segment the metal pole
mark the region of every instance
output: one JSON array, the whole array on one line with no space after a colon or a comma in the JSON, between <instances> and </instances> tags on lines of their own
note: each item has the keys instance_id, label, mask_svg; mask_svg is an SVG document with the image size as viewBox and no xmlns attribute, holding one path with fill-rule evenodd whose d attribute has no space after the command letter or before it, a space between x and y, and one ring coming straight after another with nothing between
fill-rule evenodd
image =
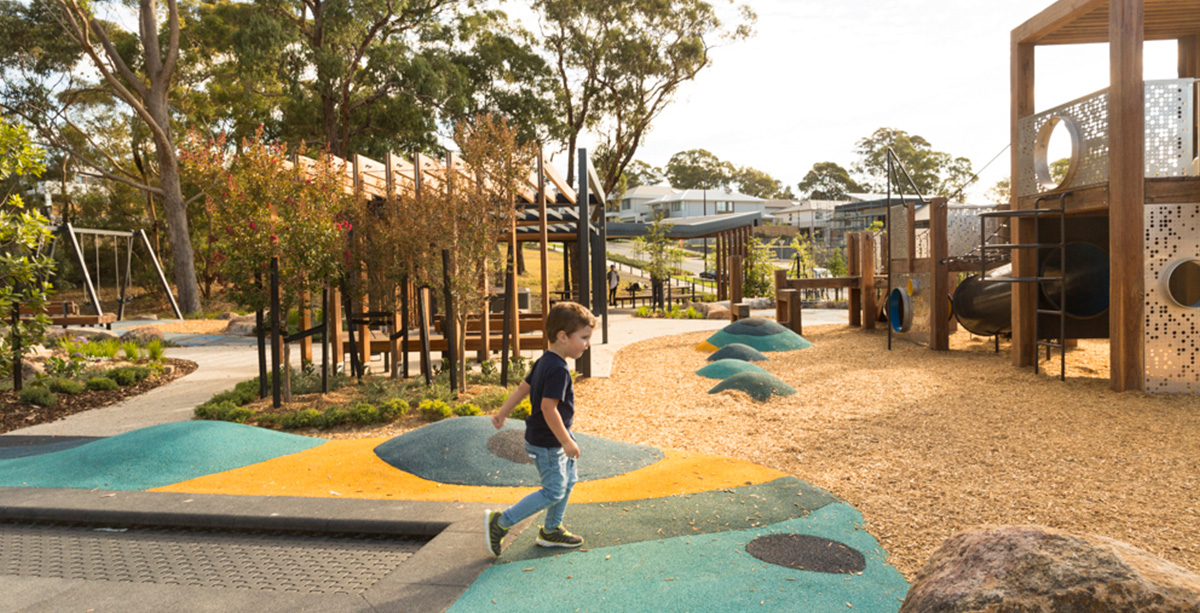
<instances>
[{"instance_id":1,"label":"metal pole","mask_svg":"<svg viewBox=\"0 0 1200 613\"><path fill-rule=\"evenodd\" d=\"M450 388L452 392L456 392L458 388L457 383L456 348L456 323L454 319L454 313L449 271L450 263L450 257L449 250L443 249L441 254L443 267L443 290L445 302L445 312L444 319L445 337L447 345L447 350L444 355L444 365L449 371Z\"/></svg>"},{"instance_id":2,"label":"metal pole","mask_svg":"<svg viewBox=\"0 0 1200 613\"><path fill-rule=\"evenodd\" d=\"M329 332L330 328L329 321L330 294L328 282L323 289L322 302L322 340L321 344L322 352L322 393L325 394L329 393L329 383L328 379L329 369Z\"/></svg>"},{"instance_id":3,"label":"metal pole","mask_svg":"<svg viewBox=\"0 0 1200 613\"><path fill-rule=\"evenodd\" d=\"M505 299L504 304L504 314L502 326L501 353L501 385L507 388L508 382L510 338L512 333L511 324L513 303L512 299ZM505 296L511 296L513 291L513 272L516 244L511 242L505 272Z\"/></svg>"},{"instance_id":4,"label":"metal pole","mask_svg":"<svg viewBox=\"0 0 1200 613\"><path fill-rule=\"evenodd\" d=\"M279 261L277 256L273 256L271 261L270 296L272 319L272 389L273 407L278 409L281 405L281 379L280 362L282 354L281 337L281 321L279 287Z\"/></svg>"},{"instance_id":5,"label":"metal pole","mask_svg":"<svg viewBox=\"0 0 1200 613\"><path fill-rule=\"evenodd\" d=\"M20 306L18 302L14 301L11 306L12 310L11 315L12 319L11 330L13 353L13 389L18 392L22 391L22 377L21 340L18 329L20 316L19 316Z\"/></svg>"},{"instance_id":6,"label":"metal pole","mask_svg":"<svg viewBox=\"0 0 1200 613\"><path fill-rule=\"evenodd\" d=\"M267 363L265 333L265 321L263 308L260 308L255 311L256 317L256 334L259 368L259 399L266 398L268 392L267 385ZM263 288L262 280L260 273L256 273L255 277L257 286L261 292Z\"/></svg>"},{"instance_id":7,"label":"metal pole","mask_svg":"<svg viewBox=\"0 0 1200 613\"><path fill-rule=\"evenodd\" d=\"M144 230L138 230L138 234L140 235L147 250L160 282L171 304L173 311L178 319L183 319L183 316L167 281L164 273L148 238Z\"/></svg>"},{"instance_id":8,"label":"metal pole","mask_svg":"<svg viewBox=\"0 0 1200 613\"><path fill-rule=\"evenodd\" d=\"M579 211L579 217L577 229L579 270L580 304L586 308L590 308L591 302L589 298L588 265L589 257L588 240L590 232L589 195L590 182L589 167L586 148L580 148L578 153L579 167L579 188L577 192ZM577 369L582 377L591 377L591 351L589 347L576 362Z\"/></svg>"},{"instance_id":9,"label":"metal pole","mask_svg":"<svg viewBox=\"0 0 1200 613\"><path fill-rule=\"evenodd\" d=\"M126 238L126 260L125 281L121 288L118 306L118 321L122 321L125 310L125 306L131 279L131 271L133 238L132 234Z\"/></svg>"}]
</instances>

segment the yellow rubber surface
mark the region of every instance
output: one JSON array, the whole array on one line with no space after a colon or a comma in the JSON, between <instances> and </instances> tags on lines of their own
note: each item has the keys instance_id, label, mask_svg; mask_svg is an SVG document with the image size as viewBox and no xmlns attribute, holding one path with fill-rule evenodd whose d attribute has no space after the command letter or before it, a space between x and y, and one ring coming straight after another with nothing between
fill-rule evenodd
<instances>
[{"instance_id":1,"label":"yellow rubber surface","mask_svg":"<svg viewBox=\"0 0 1200 613\"><path fill-rule=\"evenodd\" d=\"M388 438L331 441L302 452L233 470L181 482L149 491L210 494L312 497L513 503L538 488L524 487L492 487L443 484L423 479L395 468L378 458L372 450ZM788 475L779 471L733 459L665 449L665 458L650 466L615 477L578 483L571 496L571 502L605 502L654 498L763 483Z\"/></svg>"}]
</instances>

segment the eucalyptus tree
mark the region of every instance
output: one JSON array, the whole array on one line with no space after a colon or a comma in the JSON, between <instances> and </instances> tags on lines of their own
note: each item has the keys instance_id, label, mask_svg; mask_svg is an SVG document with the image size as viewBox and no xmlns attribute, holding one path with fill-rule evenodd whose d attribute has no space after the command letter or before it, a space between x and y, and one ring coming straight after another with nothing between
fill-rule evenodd
<instances>
[{"instance_id":1,"label":"eucalyptus tree","mask_svg":"<svg viewBox=\"0 0 1200 613\"><path fill-rule=\"evenodd\" d=\"M859 193L868 191L853 179L845 168L834 162L827 161L814 164L797 186L799 190L812 200L843 200L848 193Z\"/></svg>"},{"instance_id":2,"label":"eucalyptus tree","mask_svg":"<svg viewBox=\"0 0 1200 613\"><path fill-rule=\"evenodd\" d=\"M89 173L153 194L162 200L168 229L179 305L187 313L201 309L185 199L181 188L170 98L180 61L180 22L177 0L167 0L165 9L155 0L139 0L134 6L75 0L33 0L28 3L7 3L3 9L2 35L11 39L4 46L4 85L0 97L6 113L19 117L35 129L39 140L87 168ZM109 110L120 107L135 121L130 134L142 134L153 147L154 174L130 171L127 160L118 159L88 122L96 118L96 105ZM136 33L126 31L116 20L105 20L105 15L124 15L130 8L134 11L128 20L138 28Z\"/></svg>"},{"instance_id":3,"label":"eucalyptus tree","mask_svg":"<svg viewBox=\"0 0 1200 613\"><path fill-rule=\"evenodd\" d=\"M955 157L948 153L934 150L930 142L919 135L911 135L904 131L892 128L879 128L873 134L858 141L856 151L860 158L854 169L867 177L868 187L882 193L887 187L887 150L891 148L921 194L929 195L950 196L972 176L971 161L964 157ZM893 189L898 188L906 192L912 188L905 179L894 179Z\"/></svg>"},{"instance_id":4,"label":"eucalyptus tree","mask_svg":"<svg viewBox=\"0 0 1200 613\"><path fill-rule=\"evenodd\" d=\"M556 93L562 124L559 136L565 141L568 157L568 182L574 184L575 167L574 158L580 134L591 129L602 137L596 155L605 191L611 192L635 156L653 121L669 106L681 85L696 78L697 74L712 63L710 53L715 43L751 37L755 16L748 6L738 6L732 25L723 23L716 8L704 0L665 0L654 2L613 2L606 0L534 0L532 4L540 23L543 47L559 81Z\"/></svg>"}]
</instances>

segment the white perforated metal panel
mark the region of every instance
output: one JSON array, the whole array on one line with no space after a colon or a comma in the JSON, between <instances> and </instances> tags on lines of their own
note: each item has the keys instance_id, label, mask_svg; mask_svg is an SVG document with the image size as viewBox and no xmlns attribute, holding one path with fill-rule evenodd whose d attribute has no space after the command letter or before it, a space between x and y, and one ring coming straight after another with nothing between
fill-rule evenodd
<instances>
[{"instance_id":1,"label":"white perforated metal panel","mask_svg":"<svg viewBox=\"0 0 1200 613\"><path fill-rule=\"evenodd\" d=\"M1108 179L1108 93L1106 89L1023 119L1019 121L1017 191L1020 196L1036 195L1051 190L1038 182L1034 165L1037 136L1041 128L1058 116L1070 120L1079 132L1080 156L1072 178L1065 187L1080 187L1105 183ZM1146 81L1145 86L1145 177L1185 176L1191 173L1192 161L1195 156L1194 133L1196 123L1195 90L1196 79Z\"/></svg>"},{"instance_id":2,"label":"white perforated metal panel","mask_svg":"<svg viewBox=\"0 0 1200 613\"><path fill-rule=\"evenodd\" d=\"M1160 286L1160 276L1171 263L1183 258L1200 258L1200 204L1166 204L1145 206L1145 357L1144 390L1149 393L1200 393L1200 310L1180 307L1167 298Z\"/></svg>"}]
</instances>

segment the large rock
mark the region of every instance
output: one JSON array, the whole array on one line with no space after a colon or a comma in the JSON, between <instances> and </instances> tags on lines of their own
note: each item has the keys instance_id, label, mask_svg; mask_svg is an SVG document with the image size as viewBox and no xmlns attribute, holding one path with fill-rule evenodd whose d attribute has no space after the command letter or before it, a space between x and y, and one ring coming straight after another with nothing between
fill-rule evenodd
<instances>
[{"instance_id":1,"label":"large rock","mask_svg":"<svg viewBox=\"0 0 1200 613\"><path fill-rule=\"evenodd\" d=\"M256 333L256 314L250 314L250 315L235 317L231 319L224 332L225 335L246 336L254 336Z\"/></svg>"},{"instance_id":2,"label":"large rock","mask_svg":"<svg viewBox=\"0 0 1200 613\"><path fill-rule=\"evenodd\" d=\"M52 328L47 333L47 342L52 344L60 338L65 337L72 339L81 337L92 340L119 339L119 335L115 332L103 328L95 327L69 327L67 328Z\"/></svg>"},{"instance_id":3,"label":"large rock","mask_svg":"<svg viewBox=\"0 0 1200 613\"><path fill-rule=\"evenodd\" d=\"M931 612L946 613L994 611L1034 612L1041 611L1195 613L1200 610L1200 576L1125 543L1103 537L1065 532L1038 526L1011 526L961 533L947 540L918 573L901 608L901 613Z\"/></svg>"},{"instance_id":4,"label":"large rock","mask_svg":"<svg viewBox=\"0 0 1200 613\"><path fill-rule=\"evenodd\" d=\"M162 332L155 326L141 326L129 330L120 336L120 340L125 341L133 340L139 344L144 345L154 340L162 341L164 337Z\"/></svg>"},{"instance_id":5,"label":"large rock","mask_svg":"<svg viewBox=\"0 0 1200 613\"><path fill-rule=\"evenodd\" d=\"M216 319L223 320L232 320L240 316L237 313L231 311L227 312L222 312Z\"/></svg>"},{"instance_id":6,"label":"large rock","mask_svg":"<svg viewBox=\"0 0 1200 613\"><path fill-rule=\"evenodd\" d=\"M723 306L712 304L710 304L706 314L706 319L713 320L730 320L730 314L729 309Z\"/></svg>"},{"instance_id":7,"label":"large rock","mask_svg":"<svg viewBox=\"0 0 1200 613\"><path fill-rule=\"evenodd\" d=\"M40 362L35 362L27 360L21 360L22 377L23 381L30 381L41 375L45 374L44 364ZM5 373L5 375L11 376L11 373Z\"/></svg>"}]
</instances>

